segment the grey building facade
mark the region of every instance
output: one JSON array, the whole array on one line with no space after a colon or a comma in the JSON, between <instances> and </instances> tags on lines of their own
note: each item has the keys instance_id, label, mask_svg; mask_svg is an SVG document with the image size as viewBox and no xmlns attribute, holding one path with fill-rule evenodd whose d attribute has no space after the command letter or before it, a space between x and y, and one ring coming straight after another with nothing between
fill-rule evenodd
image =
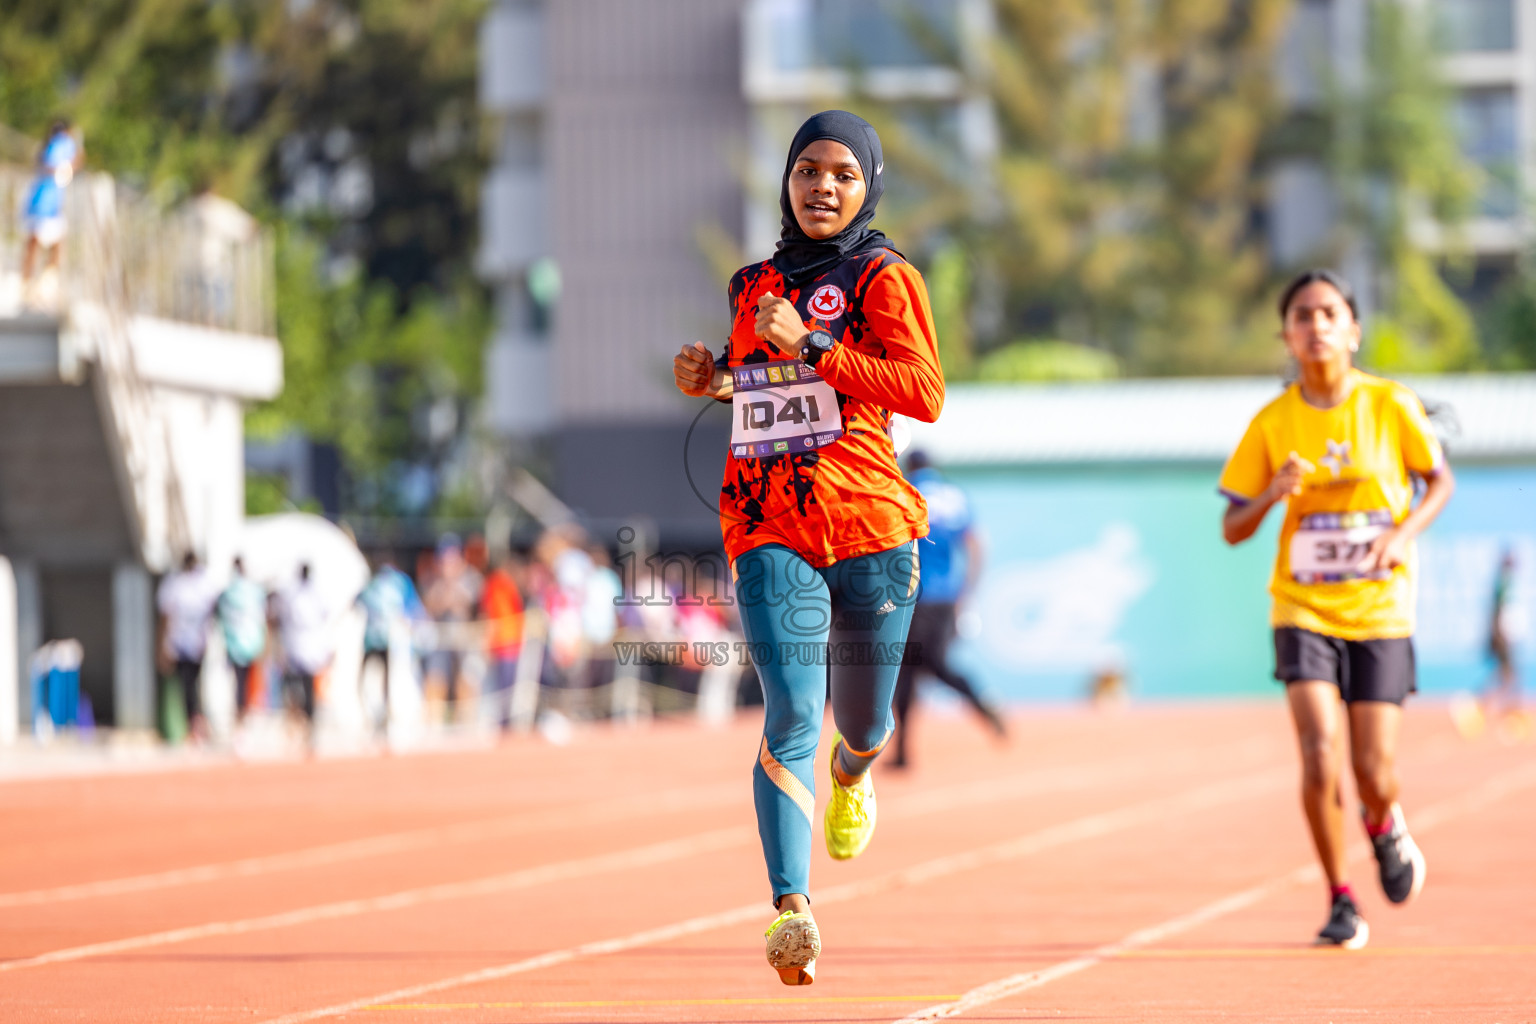
<instances>
[{"instance_id":1,"label":"grey building facade","mask_svg":"<svg viewBox=\"0 0 1536 1024\"><path fill-rule=\"evenodd\" d=\"M1508 275L1536 235L1528 193L1536 180L1536 0L1398 0L1428 18L1441 54L1437 71L1451 90L1452 118L1463 152L1482 174L1476 208L1456 239L1447 238L1428 220L1415 226L1415 235L1425 248L1468 251L1475 262L1474 287L1486 288ZM1296 0L1288 35L1276 72L1281 95L1294 109L1322 105L1330 76L1344 89L1361 86L1369 17L1369 0ZM1330 201L1329 170L1316 162L1286 161L1273 168L1269 183L1269 238L1273 257L1279 265L1293 265L1324 247L1331 237L1337 210ZM1346 256L1344 270L1359 283L1370 281L1369 255L1359 250ZM1370 305L1370 288L1362 296Z\"/></svg>"},{"instance_id":2,"label":"grey building facade","mask_svg":"<svg viewBox=\"0 0 1536 1024\"><path fill-rule=\"evenodd\" d=\"M717 348L729 325L722 278L709 264L699 240L706 231L734 240L741 238L748 109L741 87L741 4L735 0L572 0L540 4L503 1L490 15L484 32L482 100L499 123L501 150L486 188L481 267L498 291L498 330L488 361L490 422L504 436L542 436L560 498L596 522L625 519L640 509L667 528L702 532L714 525L709 509L691 490L683 460L689 425L699 406L678 394L671 384L671 356L681 344L697 339ZM699 466L711 495L723 460L724 438L715 436ZM704 428L723 432L724 416Z\"/></svg>"},{"instance_id":3,"label":"grey building facade","mask_svg":"<svg viewBox=\"0 0 1536 1024\"><path fill-rule=\"evenodd\" d=\"M764 257L777 235L777 189L784 142L802 115L846 93L848 64L862 68L861 87L880 98L921 105L972 160L985 161L995 138L988 101L970 90L964 68L940 65L899 29L902 13L914 8L952 35L962 62L983 51L992 20L987 0L497 0L482 30L482 104L496 124L497 152L484 192L480 270L497 291L497 333L487 358L487 421L505 445L544 459L559 496L595 523L613 525L641 514L667 536L709 540L727 426L724 408L708 409L675 393L669 363L678 346L699 339L717 350L729 327L724 290L732 252L742 261ZM1536 181L1536 0L1402 0L1431 8L1447 49L1442 72L1458 91L1457 118L1466 151L1489 171L1489 188L1467 238L1481 265L1506 270L1533 235L1520 195L1521 182ZM1368 0L1298 0L1276 72L1288 103L1319 104L1328 66L1347 71L1360 63ZM1297 160L1271 169L1267 223L1276 264L1292 265L1321 250L1330 239L1327 168ZM1360 252L1343 268L1360 281L1370 279L1369 255ZM1156 98L1128 108L1156 128Z\"/></svg>"},{"instance_id":4,"label":"grey building facade","mask_svg":"<svg viewBox=\"0 0 1536 1024\"><path fill-rule=\"evenodd\" d=\"M498 151L484 188L480 271L497 293L497 329L487 359L487 423L507 445L545 458L558 496L602 529L636 517L649 520L664 538L710 542L718 538L714 505L728 434L727 410L684 399L671 385L671 358L680 346L698 339L718 351L730 327L724 287L735 262L766 256L777 236L777 188L782 144L799 116L847 88L836 69L850 45L870 60L873 90L888 98L912 97L953 108L961 136L983 147L989 134L956 69L932 66L896 26L892 5L873 0L499 0L482 29L481 102L495 124ZM975 26L987 0L922 0L920 6L947 24Z\"/></svg>"}]
</instances>

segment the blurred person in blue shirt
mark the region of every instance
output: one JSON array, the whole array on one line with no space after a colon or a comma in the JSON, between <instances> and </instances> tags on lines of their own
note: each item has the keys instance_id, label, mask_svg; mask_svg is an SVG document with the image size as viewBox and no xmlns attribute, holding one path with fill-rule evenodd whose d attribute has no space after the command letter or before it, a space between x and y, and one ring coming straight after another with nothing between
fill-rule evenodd
<instances>
[{"instance_id":1,"label":"blurred person in blue shirt","mask_svg":"<svg viewBox=\"0 0 1536 1024\"><path fill-rule=\"evenodd\" d=\"M236 707L242 720L251 707L251 668L265 651L267 644L268 595L263 587L245 574L243 560L238 557L233 560L233 573L230 581L218 598L216 616L224 639L226 654L236 678Z\"/></svg>"},{"instance_id":2,"label":"blurred person in blue shirt","mask_svg":"<svg viewBox=\"0 0 1536 1024\"><path fill-rule=\"evenodd\" d=\"M923 496L928 506L929 536L919 541L920 591L908 637L907 649L892 702L897 723L892 763L896 768L906 766L911 707L919 673L927 673L960 695L974 708L1000 737L1006 734L1005 724L994 707L982 698L969 679L949 666L948 649L956 634L957 608L973 590L980 573L983 552L967 498L959 488L942 477L923 451L914 450L907 457L907 477Z\"/></svg>"},{"instance_id":3,"label":"blurred person in blue shirt","mask_svg":"<svg viewBox=\"0 0 1536 1024\"><path fill-rule=\"evenodd\" d=\"M418 620L424 617L423 606L415 586L410 577L396 567L393 553L385 552L376 560L374 573L357 599L365 614L364 648L363 663L365 671L370 664L377 663L382 673L384 712L376 726L381 730L387 725L389 701L389 657L390 635L395 623Z\"/></svg>"},{"instance_id":4,"label":"blurred person in blue shirt","mask_svg":"<svg viewBox=\"0 0 1536 1024\"><path fill-rule=\"evenodd\" d=\"M79 140L71 133L69 121L59 119L53 123L38 155L35 177L28 191L22 211L27 236L22 267L22 280L24 290L33 277L39 249L47 253L47 268L57 270L59 263L61 245L67 231L64 206L65 190L83 162L84 152Z\"/></svg>"}]
</instances>

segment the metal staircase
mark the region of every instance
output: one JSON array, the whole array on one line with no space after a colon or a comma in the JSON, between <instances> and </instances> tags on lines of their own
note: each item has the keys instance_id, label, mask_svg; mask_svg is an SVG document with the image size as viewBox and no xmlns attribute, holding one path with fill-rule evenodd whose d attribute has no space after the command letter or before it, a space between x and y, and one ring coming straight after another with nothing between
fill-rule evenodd
<instances>
[{"instance_id":1,"label":"metal staircase","mask_svg":"<svg viewBox=\"0 0 1536 1024\"><path fill-rule=\"evenodd\" d=\"M78 182L75 229L78 234L61 332L76 356L95 370L90 376L106 432L140 558L151 571L163 571L179 553L193 549L187 514L165 423L142 376L138 372L130 333L126 267L115 202L115 182L103 174Z\"/></svg>"},{"instance_id":2,"label":"metal staircase","mask_svg":"<svg viewBox=\"0 0 1536 1024\"><path fill-rule=\"evenodd\" d=\"M0 335L28 333L30 347L14 343L0 353L0 387L16 379L5 364L35 352L40 363L31 382L90 386L112 456L112 477L117 481L137 558L152 571L162 571L178 554L201 546L192 528L165 417L136 362L134 330L144 331L146 323L183 325L271 338L271 242L260 230L234 245L209 235L187 206L170 212L123 188L106 174L81 174L70 184L67 195L68 232L59 273L37 274L29 286L23 286L20 273L25 234L18 212L34 171L0 163ZM4 539L4 495L0 493L0 540Z\"/></svg>"},{"instance_id":3,"label":"metal staircase","mask_svg":"<svg viewBox=\"0 0 1536 1024\"><path fill-rule=\"evenodd\" d=\"M15 666L47 639L76 637L86 650L81 679L102 721L126 729L148 730L155 718L153 579L187 551L228 560L242 519L241 406L273 397L281 387L281 349L272 335L271 240L238 206L203 196L166 210L101 174L77 174L66 192L67 233L58 272L37 273L24 289L20 274L26 235L19 213L34 171L0 162L0 555L10 562L0 606L13 608L14 628L0 628L0 661ZM0 712L20 674L0 663Z\"/></svg>"}]
</instances>

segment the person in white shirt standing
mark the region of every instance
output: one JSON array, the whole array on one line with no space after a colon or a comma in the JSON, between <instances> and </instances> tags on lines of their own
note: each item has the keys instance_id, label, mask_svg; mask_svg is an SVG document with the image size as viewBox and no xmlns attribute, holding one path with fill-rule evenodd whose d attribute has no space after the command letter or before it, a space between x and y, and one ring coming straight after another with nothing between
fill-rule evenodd
<instances>
[{"instance_id":1,"label":"person in white shirt standing","mask_svg":"<svg viewBox=\"0 0 1536 1024\"><path fill-rule=\"evenodd\" d=\"M207 739L208 729L201 705L200 682L209 626L220 591L194 553L189 553L184 556L181 570L168 574L162 581L157 592L157 604L161 617L161 634L159 646L160 668L163 675L173 674L180 682L190 736L199 741Z\"/></svg>"},{"instance_id":2,"label":"person in white shirt standing","mask_svg":"<svg viewBox=\"0 0 1536 1024\"><path fill-rule=\"evenodd\" d=\"M329 667L334 656L334 642L330 611L324 597L313 581L310 564L304 563L299 566L299 580L283 594L279 604L279 621L285 671L285 694L289 707L303 714L313 744L316 678Z\"/></svg>"}]
</instances>

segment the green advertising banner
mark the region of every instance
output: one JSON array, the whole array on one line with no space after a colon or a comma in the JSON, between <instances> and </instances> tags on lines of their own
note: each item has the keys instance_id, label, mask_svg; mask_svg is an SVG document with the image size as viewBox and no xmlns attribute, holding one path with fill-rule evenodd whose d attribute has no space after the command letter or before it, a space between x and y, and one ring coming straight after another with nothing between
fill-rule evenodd
<instances>
[{"instance_id":1,"label":"green advertising banner","mask_svg":"<svg viewBox=\"0 0 1536 1024\"><path fill-rule=\"evenodd\" d=\"M1035 468L956 470L948 476L968 493L989 552L978 592L963 610L955 659L1000 699L1013 701L1078 699L1104 670L1124 673L1133 697L1159 699L1274 694L1267 588L1279 527L1278 509L1253 540L1233 549L1221 539L1219 523L1225 502L1214 491L1219 466L1132 465L1050 469ZM1446 693L1482 687L1491 667L1487 654L1495 575L1506 550L1516 560L1509 618L1521 654L1536 644L1536 467L1458 467L1458 491L1446 513L1420 542L1419 634L1417 640L1421 692Z\"/></svg>"}]
</instances>

